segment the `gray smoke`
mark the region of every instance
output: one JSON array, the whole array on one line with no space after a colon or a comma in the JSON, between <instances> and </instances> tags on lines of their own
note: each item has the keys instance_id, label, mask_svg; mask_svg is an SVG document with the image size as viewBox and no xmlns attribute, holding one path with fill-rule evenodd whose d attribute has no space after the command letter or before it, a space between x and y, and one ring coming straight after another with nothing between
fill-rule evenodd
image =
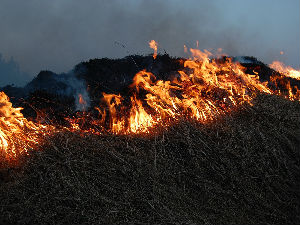
<instances>
[{"instance_id":1,"label":"gray smoke","mask_svg":"<svg viewBox=\"0 0 300 225\"><path fill-rule=\"evenodd\" d=\"M76 110L82 111L86 111L90 105L90 99L85 82L84 81L77 78L73 72L72 70L71 72L70 72L66 74L62 74L55 76L55 79L59 82L63 83L68 87L65 89L61 89L57 91L57 94L61 95L72 96L74 97L75 101ZM82 98L83 102L80 102L80 98Z\"/></svg>"},{"instance_id":2,"label":"gray smoke","mask_svg":"<svg viewBox=\"0 0 300 225\"><path fill-rule=\"evenodd\" d=\"M57 74L50 71L42 71L30 82L23 88L19 88L18 90L23 90L25 97L29 94L39 90L45 91L48 93L54 94L63 97L61 98L70 97L74 97L75 101L76 110L84 111L88 109L90 105L90 100L85 81L78 78L77 77L73 70L67 73ZM82 102L79 102L81 96ZM81 65L81 70L83 67ZM81 71L76 71L79 72Z\"/></svg>"},{"instance_id":3,"label":"gray smoke","mask_svg":"<svg viewBox=\"0 0 300 225\"><path fill-rule=\"evenodd\" d=\"M198 39L200 49L216 49L221 47L228 55L252 55L267 63L278 59L292 66L299 67L300 55L300 48L299 44L300 34L299 1L263 0L242 1L234 0L185 0L91 0L87 1L75 0L54 0L48 1L26 0L0 0L0 7L1 20L0 51L7 57L13 56L19 62L21 69L35 75L41 70L47 69L60 73L68 70L78 63L89 59L107 57L112 58L123 57L129 54L145 54L153 52L148 46L148 41L155 39L159 44L159 52L163 53L165 51L171 55L184 56L183 45L194 48ZM116 41L126 45L125 49L115 44ZM280 55L279 51L284 51L285 55ZM6 77L0 77L5 81Z\"/></svg>"}]
</instances>

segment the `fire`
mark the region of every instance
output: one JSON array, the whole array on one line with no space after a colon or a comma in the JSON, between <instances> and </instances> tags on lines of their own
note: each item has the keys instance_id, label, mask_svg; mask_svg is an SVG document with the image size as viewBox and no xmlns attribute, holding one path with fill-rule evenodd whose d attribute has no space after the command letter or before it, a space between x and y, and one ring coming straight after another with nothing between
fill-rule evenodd
<instances>
[{"instance_id":1,"label":"fire","mask_svg":"<svg viewBox=\"0 0 300 225\"><path fill-rule=\"evenodd\" d=\"M130 126L128 132L129 133L148 132L148 128L153 126L155 125L157 121L154 120L151 115L147 113L142 105L142 103L139 99L138 101L135 96L133 97L131 97L132 109L131 107L129 121Z\"/></svg>"},{"instance_id":2,"label":"fire","mask_svg":"<svg viewBox=\"0 0 300 225\"><path fill-rule=\"evenodd\" d=\"M184 61L184 69L178 72L178 76L170 80L158 80L154 74L145 70L138 72L133 79L133 83L130 85L132 96L125 96L103 93L102 101L106 107L96 107L100 114L100 118L93 123L115 134L144 133L149 133L151 129L163 123L165 127L178 120L191 118L201 123L205 123L213 120L233 110L243 103L251 104L252 100L259 92L269 94L281 94L280 91L275 91L270 89L267 82L259 82L259 74L250 75L245 73L245 69L237 62L233 62L227 57L222 60L218 58L212 58L213 54L207 50L189 49L193 57ZM299 100L300 96L297 89L296 94L291 87L289 82L285 81L284 87L289 91L285 96L291 100ZM283 82L274 76L270 81L275 82ZM221 56L222 49L218 49L217 55Z\"/></svg>"},{"instance_id":3,"label":"fire","mask_svg":"<svg viewBox=\"0 0 300 225\"><path fill-rule=\"evenodd\" d=\"M120 95L108 94L103 93L103 99L102 99L106 104L108 107L110 124L111 131L114 133L119 133L124 130L125 124L125 119L121 117L120 117L118 113L121 109L120 107L122 106L121 103L123 98ZM101 110L100 109L101 116L102 114L102 119L100 122L104 123L105 121L106 115L106 111L101 112Z\"/></svg>"},{"instance_id":4,"label":"fire","mask_svg":"<svg viewBox=\"0 0 300 225\"><path fill-rule=\"evenodd\" d=\"M285 64L279 61L275 61L271 63L273 64L268 65L275 70L285 75L285 76L300 80L300 70L297 70L289 66L283 65Z\"/></svg>"},{"instance_id":5,"label":"fire","mask_svg":"<svg viewBox=\"0 0 300 225\"><path fill-rule=\"evenodd\" d=\"M155 60L157 56L158 43L154 40L151 40L149 43L149 47L153 49L154 50L153 57Z\"/></svg>"},{"instance_id":6,"label":"fire","mask_svg":"<svg viewBox=\"0 0 300 225\"><path fill-rule=\"evenodd\" d=\"M153 126L156 122L153 119L151 115L147 113L143 106L141 101L136 98L136 96L130 97L131 108L126 115L126 107L122 104L124 99L119 95L103 93L103 97L102 101L109 107L103 110L97 108L101 115L102 120L99 120L97 124L105 125L107 115L109 115L109 125L111 132L118 134L121 133L127 134L129 133L133 133L148 132L148 128Z\"/></svg>"},{"instance_id":7,"label":"fire","mask_svg":"<svg viewBox=\"0 0 300 225\"><path fill-rule=\"evenodd\" d=\"M80 111L85 111L87 107L87 103L84 98L82 94L79 94L78 96L78 100Z\"/></svg>"},{"instance_id":8,"label":"fire","mask_svg":"<svg viewBox=\"0 0 300 225\"><path fill-rule=\"evenodd\" d=\"M271 86L266 82L261 82L257 71L252 75L244 73L245 68L237 62L233 62L230 57L220 57L222 50L218 49L217 58L208 50L190 49L191 59L182 60L184 67L170 80L160 80L151 72L143 70L136 74L130 87L131 96L122 96L118 94L102 93L103 97L99 106L95 108L100 115L96 118L86 111L87 103L82 94L78 94L78 102L84 112L79 112L72 118L65 118L69 123L69 127L57 127L45 125L26 120L21 112L21 108L13 108L8 98L4 93L0 91L0 149L5 158L15 158L20 154L26 153L42 142L44 136L50 135L60 129L83 134L90 133L100 135L107 132L117 134L130 134L147 133L151 134L151 130L159 126L169 126L182 119L192 119L202 123L207 123L227 114L243 104L252 104L252 100L256 97L258 93L275 94L282 95L291 100L300 101L300 92L296 87L292 87L289 80L285 76L296 79L300 79L299 72L279 62L273 62L270 66L283 74L271 75ZM153 59L157 57L157 44L153 39L149 44L154 50ZM183 47L187 52L187 46Z\"/></svg>"},{"instance_id":9,"label":"fire","mask_svg":"<svg viewBox=\"0 0 300 225\"><path fill-rule=\"evenodd\" d=\"M43 136L47 134L46 130L46 126L34 123L26 119L21 112L22 108L14 108L8 97L4 92L0 92L0 155L7 159L15 159L18 155L26 153L31 149L35 148L41 141ZM48 128L52 128L50 125Z\"/></svg>"},{"instance_id":10,"label":"fire","mask_svg":"<svg viewBox=\"0 0 300 225\"><path fill-rule=\"evenodd\" d=\"M202 51L195 49L190 49L193 58L184 62L185 71L178 71L179 76L171 80L166 81L157 79L155 75L144 70L136 74L133 80L131 87L135 93L133 97L130 97L131 108L129 110L129 114L120 112L126 112L126 107L123 103L124 98L118 95L107 94L103 93L103 100L108 107L106 111L102 111L102 118L106 118L108 113L110 126L109 129L114 133L138 133L142 132L147 133L149 129L159 124L160 121L164 121L165 125L170 121L175 121L181 118L193 118L203 123L212 120L229 111L241 104L251 102L258 92L263 92L269 94L273 92L267 87L267 83L260 83L258 75L246 75L243 68L240 64L232 62L229 58L221 64L217 60L208 58L213 55L207 51ZM142 100L137 97L142 90L146 95Z\"/></svg>"},{"instance_id":11,"label":"fire","mask_svg":"<svg viewBox=\"0 0 300 225\"><path fill-rule=\"evenodd\" d=\"M186 45L184 45L184 53L188 53L188 50Z\"/></svg>"}]
</instances>

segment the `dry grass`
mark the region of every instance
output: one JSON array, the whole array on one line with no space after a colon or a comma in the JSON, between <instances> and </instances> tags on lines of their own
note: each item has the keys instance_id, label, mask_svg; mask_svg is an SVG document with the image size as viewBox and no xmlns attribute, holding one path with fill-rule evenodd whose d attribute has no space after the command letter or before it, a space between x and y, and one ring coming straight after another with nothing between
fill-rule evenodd
<instances>
[{"instance_id":1,"label":"dry grass","mask_svg":"<svg viewBox=\"0 0 300 225\"><path fill-rule=\"evenodd\" d=\"M220 121L205 125L184 121L152 137L132 136L88 136L84 138L72 133L60 133L48 140L46 144L26 158L22 166L15 168L5 168L0 170L0 224L300 224L300 104L291 102L275 96L258 96L253 107L247 106Z\"/></svg>"}]
</instances>

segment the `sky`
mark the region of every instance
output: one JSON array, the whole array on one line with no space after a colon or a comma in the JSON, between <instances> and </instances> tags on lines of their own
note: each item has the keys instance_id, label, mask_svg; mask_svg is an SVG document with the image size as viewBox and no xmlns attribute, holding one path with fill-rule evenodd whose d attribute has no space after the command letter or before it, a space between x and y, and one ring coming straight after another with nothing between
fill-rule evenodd
<instances>
[{"instance_id":1,"label":"sky","mask_svg":"<svg viewBox=\"0 0 300 225\"><path fill-rule=\"evenodd\" d=\"M57 73L67 72L80 62L95 58L117 58L132 54L149 54L153 51L148 47L148 42L153 39L159 43L159 53L166 52L173 56L184 56L183 44L191 48L196 48L196 41L199 41L199 48L213 50L221 47L224 52L231 56L247 55L254 56L266 63L270 63L275 60L279 60L298 69L300 65L300 0L294 0L150 0L48 0L0 0L0 86L13 83L19 86L23 85L35 76L42 70L50 70ZM285 52L282 56L279 51Z\"/></svg>"}]
</instances>

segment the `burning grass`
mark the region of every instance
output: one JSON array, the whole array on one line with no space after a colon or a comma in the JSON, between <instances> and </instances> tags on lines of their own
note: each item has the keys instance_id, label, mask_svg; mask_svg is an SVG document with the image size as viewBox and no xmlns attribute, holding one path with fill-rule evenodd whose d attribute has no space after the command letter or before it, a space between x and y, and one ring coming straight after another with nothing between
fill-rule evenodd
<instances>
[{"instance_id":1,"label":"burning grass","mask_svg":"<svg viewBox=\"0 0 300 225\"><path fill-rule=\"evenodd\" d=\"M247 69L229 57L213 58L210 52L190 48L193 58L182 60L182 68L166 79L161 79L150 71L142 70L135 74L132 84L122 93L101 93L102 98L98 100L99 104L87 109L88 103L80 93L77 100L84 112L77 112L75 116L66 116L62 124L46 119L47 115L33 121L27 120L20 111L22 108L14 108L5 93L0 92L0 223L11 224L202 224L300 224L300 191L300 148L300 95L297 71L282 65L279 73L268 68L269 74L257 72L257 66ZM159 60L157 53L157 43L153 42L150 46L154 51L153 60Z\"/></svg>"},{"instance_id":2,"label":"burning grass","mask_svg":"<svg viewBox=\"0 0 300 225\"><path fill-rule=\"evenodd\" d=\"M258 95L263 93L283 96L292 101L300 101L299 83L294 72L300 72L281 64L281 72L273 71L268 80L263 81L262 77L267 74L261 74L253 69L249 72L244 66L229 57L222 57L212 58L213 54L207 50L189 49L193 58L181 60L182 68L166 79L160 79L150 71L142 70L135 74L131 84L123 94L103 93L98 106L88 108L89 99L83 99L89 95L78 94L77 99L78 103L76 109L82 109L82 113L77 112L76 116L66 115L61 124L50 120L47 112L52 108L35 109L33 105L29 104L36 113L37 117L34 121L27 120L21 112L21 108L14 108L4 92L0 92L0 156L10 160L16 160L20 154L26 154L30 149L34 149L43 142L43 136L51 136L62 129L83 134L99 134L110 133L122 135L127 135L147 133L151 135L161 126L166 127L175 125L179 121L189 118L203 124L208 124L248 104L252 104L253 99ZM157 44L154 40L149 46L154 49L153 60L157 60ZM293 77L287 72L293 72ZM49 76L50 72L43 75Z\"/></svg>"},{"instance_id":3,"label":"burning grass","mask_svg":"<svg viewBox=\"0 0 300 225\"><path fill-rule=\"evenodd\" d=\"M53 126L45 126L29 121L25 118L21 112L22 108L14 108L8 98L4 92L0 92L0 161L4 158L7 160L18 158L20 155L25 154L30 150L38 146L41 142L43 135L49 135L48 131L53 130Z\"/></svg>"},{"instance_id":4,"label":"burning grass","mask_svg":"<svg viewBox=\"0 0 300 225\"><path fill-rule=\"evenodd\" d=\"M252 106L245 104L227 116L207 124L183 120L149 137L142 134L136 135L80 135L70 132L59 132L53 137L49 137L39 151L30 152L30 156L25 156L19 167L7 168L2 167L0 174L0 224L171 224L300 224L300 218L300 106L299 102L292 102L276 95L259 95L253 102Z\"/></svg>"}]
</instances>

